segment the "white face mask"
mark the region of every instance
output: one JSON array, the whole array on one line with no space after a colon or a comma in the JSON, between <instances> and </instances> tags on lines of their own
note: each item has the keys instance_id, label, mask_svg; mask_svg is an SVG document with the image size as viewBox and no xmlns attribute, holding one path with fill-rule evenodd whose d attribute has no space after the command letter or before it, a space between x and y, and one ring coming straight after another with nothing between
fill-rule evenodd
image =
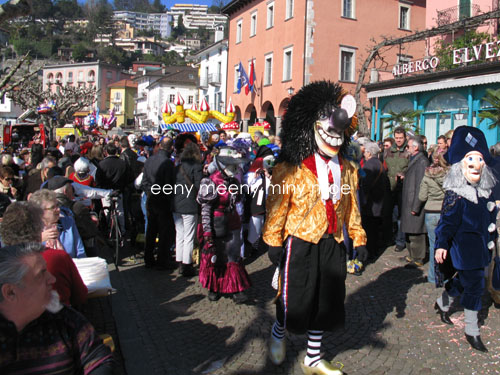
<instances>
[{"instance_id":1,"label":"white face mask","mask_svg":"<svg viewBox=\"0 0 500 375\"><path fill-rule=\"evenodd\" d=\"M316 122L315 127L315 140L321 153L329 157L332 157L338 154L340 147L344 142L344 134L342 133L340 134L334 131L328 131L330 124L330 118L322 118Z\"/></svg>"},{"instance_id":2,"label":"white face mask","mask_svg":"<svg viewBox=\"0 0 500 375\"><path fill-rule=\"evenodd\" d=\"M484 159L483 161L483 156L480 152L476 151L471 151L465 155L465 156L462 160L462 171L466 180L470 183L474 185L479 183L481 176L482 170L485 164Z\"/></svg>"}]
</instances>

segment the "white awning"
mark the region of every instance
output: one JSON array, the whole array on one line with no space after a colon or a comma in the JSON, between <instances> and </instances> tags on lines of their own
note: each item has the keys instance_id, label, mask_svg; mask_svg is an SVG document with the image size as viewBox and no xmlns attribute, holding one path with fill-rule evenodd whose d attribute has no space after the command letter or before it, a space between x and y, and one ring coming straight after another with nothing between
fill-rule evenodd
<instances>
[{"instance_id":1,"label":"white awning","mask_svg":"<svg viewBox=\"0 0 500 375\"><path fill-rule=\"evenodd\" d=\"M420 92L442 90L452 88L487 84L500 82L500 73L460 78L452 78L440 81L394 88L379 90L368 92L367 96L369 99L373 98L399 95Z\"/></svg>"}]
</instances>

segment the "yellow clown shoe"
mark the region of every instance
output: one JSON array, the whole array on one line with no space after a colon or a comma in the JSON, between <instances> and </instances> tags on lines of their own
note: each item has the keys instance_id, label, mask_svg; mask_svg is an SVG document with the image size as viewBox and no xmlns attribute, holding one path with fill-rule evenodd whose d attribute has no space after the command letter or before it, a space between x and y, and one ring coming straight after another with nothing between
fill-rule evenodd
<instances>
[{"instance_id":1,"label":"yellow clown shoe","mask_svg":"<svg viewBox=\"0 0 500 375\"><path fill-rule=\"evenodd\" d=\"M279 365L283 363L285 359L286 355L286 346L285 337L284 339L280 340L276 338L271 334L269 348L269 356L272 363L276 365Z\"/></svg>"},{"instance_id":2,"label":"yellow clown shoe","mask_svg":"<svg viewBox=\"0 0 500 375\"><path fill-rule=\"evenodd\" d=\"M313 367L305 365L304 363L301 363L301 368L305 375L341 375L344 373L341 371L344 366L341 362L336 362L335 365L322 359L318 363L317 365ZM341 366L336 367L337 363Z\"/></svg>"}]
</instances>

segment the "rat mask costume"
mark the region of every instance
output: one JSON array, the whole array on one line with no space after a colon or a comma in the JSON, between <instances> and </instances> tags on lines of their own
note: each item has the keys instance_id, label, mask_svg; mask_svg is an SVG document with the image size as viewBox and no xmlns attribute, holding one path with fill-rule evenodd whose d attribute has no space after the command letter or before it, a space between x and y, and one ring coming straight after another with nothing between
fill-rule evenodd
<instances>
[{"instance_id":1,"label":"rat mask costume","mask_svg":"<svg viewBox=\"0 0 500 375\"><path fill-rule=\"evenodd\" d=\"M436 250L435 259L439 266L436 276L436 286L445 286L445 290L434 306L444 323L454 325L449 316L449 309L455 297L461 296L460 303L464 307L466 339L475 350L487 351L479 336L478 313L482 307L481 298L485 288L484 268L489 265L496 235L496 207L491 193L496 181L488 166L492 161L484 135L478 128L464 126L456 129L448 152L444 157L452 165L443 183L445 193L440 220L435 231L436 237L435 246Z\"/></svg>"},{"instance_id":2,"label":"rat mask costume","mask_svg":"<svg viewBox=\"0 0 500 375\"><path fill-rule=\"evenodd\" d=\"M323 331L343 327L345 318L344 306L346 267L346 252L343 242L343 229L345 225L361 260L366 260L366 236L362 227L356 193L358 186L358 172L355 166L344 157L349 141L349 133L356 124L353 118L356 106L353 96L346 96L340 85L320 80L305 86L291 99L284 117L281 137L283 146L277 164L273 170L272 183L266 203L267 213L263 234L264 241L270 246L269 255L272 262L280 267L280 282L277 300L277 319L273 327L270 345L270 356L273 363L280 364L285 360L285 330L296 333L308 333L308 351L302 367L305 374L341 374L340 370L319 357Z\"/></svg>"}]
</instances>

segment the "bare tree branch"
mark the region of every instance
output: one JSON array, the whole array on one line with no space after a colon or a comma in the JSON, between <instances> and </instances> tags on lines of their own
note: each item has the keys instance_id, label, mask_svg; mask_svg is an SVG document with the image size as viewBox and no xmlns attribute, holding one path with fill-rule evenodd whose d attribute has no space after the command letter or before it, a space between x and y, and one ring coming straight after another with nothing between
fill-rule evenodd
<instances>
[{"instance_id":1,"label":"bare tree branch","mask_svg":"<svg viewBox=\"0 0 500 375\"><path fill-rule=\"evenodd\" d=\"M357 112L360 130L365 133L368 130L367 121L361 104L360 97L361 90L364 83L366 72L371 63L382 48L418 41L427 39L427 38L444 34L459 30L475 28L483 24L488 20L498 18L500 17L500 10L496 10L476 16L468 18L449 24L433 28L398 38L389 39L384 37L382 41L376 44L368 51L368 55L363 64L360 70L355 91L355 97L357 104L358 112ZM373 43L377 43L374 39Z\"/></svg>"}]
</instances>

